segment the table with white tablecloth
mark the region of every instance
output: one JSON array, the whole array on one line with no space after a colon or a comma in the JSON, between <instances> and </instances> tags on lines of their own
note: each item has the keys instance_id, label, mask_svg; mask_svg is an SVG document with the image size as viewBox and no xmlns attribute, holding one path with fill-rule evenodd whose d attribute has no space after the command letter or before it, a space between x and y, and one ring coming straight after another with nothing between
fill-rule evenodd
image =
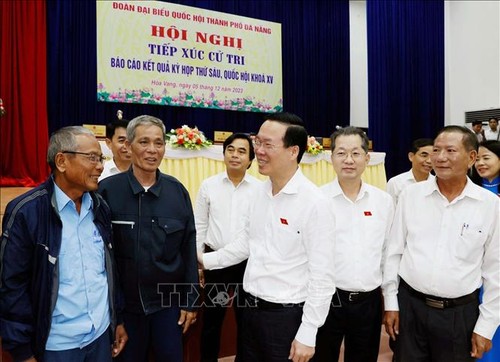
<instances>
[{"instance_id":1,"label":"table with white tablecloth","mask_svg":"<svg viewBox=\"0 0 500 362\"><path fill-rule=\"evenodd\" d=\"M223 159L222 145L214 145L198 150L191 150L180 148L172 148L167 146L164 158L160 166L160 170L165 173L173 176L182 182L189 192L193 201L195 198L202 181L208 177L216 174L225 170ZM330 151L325 151L315 156L306 153L303 157L300 166L305 176L319 186L328 183L335 177L335 173L331 164L330 155ZM386 184L386 176L384 164L385 158L385 153L379 152L370 152L370 161L368 166L362 175L362 179L368 183L385 190ZM260 179L266 179L266 177L259 174L257 164L254 160L251 167L248 172L252 175ZM100 142L103 153L106 157L111 157L111 153L104 141Z\"/></svg>"}]
</instances>

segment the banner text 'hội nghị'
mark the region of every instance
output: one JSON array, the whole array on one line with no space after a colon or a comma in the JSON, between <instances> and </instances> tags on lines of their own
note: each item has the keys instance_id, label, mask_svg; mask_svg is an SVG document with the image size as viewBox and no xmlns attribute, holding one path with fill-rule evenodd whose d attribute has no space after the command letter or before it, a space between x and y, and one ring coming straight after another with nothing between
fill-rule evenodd
<instances>
[{"instance_id":1,"label":"banner text 'h\u1ed9i ngh\u1ecb'","mask_svg":"<svg viewBox=\"0 0 500 362\"><path fill-rule=\"evenodd\" d=\"M179 106L258 112L282 112L282 83L281 24L175 4L152 1L97 1L97 97L99 101Z\"/></svg>"}]
</instances>

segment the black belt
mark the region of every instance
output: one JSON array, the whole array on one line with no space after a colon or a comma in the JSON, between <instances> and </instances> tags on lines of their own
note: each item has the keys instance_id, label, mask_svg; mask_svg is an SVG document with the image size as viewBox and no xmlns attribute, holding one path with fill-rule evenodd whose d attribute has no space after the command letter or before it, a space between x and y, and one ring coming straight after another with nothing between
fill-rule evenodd
<instances>
[{"instance_id":1,"label":"black belt","mask_svg":"<svg viewBox=\"0 0 500 362\"><path fill-rule=\"evenodd\" d=\"M362 301L367 299L371 297L376 294L380 294L380 287L377 288L371 291L365 292L361 292L345 291L337 288L336 291L340 299L340 300L349 302L353 303Z\"/></svg>"},{"instance_id":2,"label":"black belt","mask_svg":"<svg viewBox=\"0 0 500 362\"><path fill-rule=\"evenodd\" d=\"M419 299L423 300L427 306L434 308L441 309L450 308L458 306L467 304L475 301L479 301L479 289L478 289L471 293L457 298L444 298L436 296L429 295L418 291L413 288L407 283L402 279L400 279L400 285L402 286L410 292L410 294Z\"/></svg>"},{"instance_id":3,"label":"black belt","mask_svg":"<svg viewBox=\"0 0 500 362\"><path fill-rule=\"evenodd\" d=\"M298 307L302 307L305 303L278 303L270 302L247 293L245 296L246 304L246 306L261 309L278 309Z\"/></svg>"}]
</instances>

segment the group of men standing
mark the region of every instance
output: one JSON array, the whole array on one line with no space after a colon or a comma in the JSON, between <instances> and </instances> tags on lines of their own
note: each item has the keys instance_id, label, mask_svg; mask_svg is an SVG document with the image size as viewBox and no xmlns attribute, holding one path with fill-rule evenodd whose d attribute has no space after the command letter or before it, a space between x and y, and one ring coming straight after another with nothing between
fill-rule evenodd
<instances>
[{"instance_id":1,"label":"group of men standing","mask_svg":"<svg viewBox=\"0 0 500 362\"><path fill-rule=\"evenodd\" d=\"M125 171L97 182L103 168L103 155L95 138L81 127L65 127L51 137L48 157L53 173L45 184L10 202L5 213L0 251L0 332L5 346L17 360L60 361L108 361L116 355L122 361L146 361L151 347L157 361L182 361L182 335L196 320L199 263L206 299L203 319L201 351L203 361L217 361L224 306L218 298L233 285L235 296L231 304L238 307L238 362L338 361L341 343L345 342L345 361L377 361L382 320L393 341L397 361L473 361L491 348L491 339L500 321L499 199L495 195L473 184L466 176L477 155L478 142L473 132L463 127L449 126L440 131L433 142L422 140L408 153L413 170L389 184L391 195L364 182L361 177L369 161L367 134L354 127L341 128L331 136L332 164L337 178L320 189L302 174L299 164L307 146L307 132L301 119L290 113L267 114L255 138L235 133L223 144L225 171L202 182L193 213L188 193L177 180L158 171L165 152L165 127L162 121L152 116L138 116L127 125L124 153L130 152L131 166ZM255 157L259 173L269 178L263 183L245 173ZM484 285L483 301L479 304L478 289ZM433 167L436 177L428 176Z\"/></svg>"}]
</instances>

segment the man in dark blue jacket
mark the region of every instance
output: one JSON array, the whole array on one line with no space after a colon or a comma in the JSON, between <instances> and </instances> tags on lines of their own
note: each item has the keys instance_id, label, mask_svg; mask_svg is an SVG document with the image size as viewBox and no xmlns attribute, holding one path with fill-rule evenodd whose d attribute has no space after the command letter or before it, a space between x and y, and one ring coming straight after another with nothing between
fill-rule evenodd
<instances>
[{"instance_id":1,"label":"man in dark blue jacket","mask_svg":"<svg viewBox=\"0 0 500 362\"><path fill-rule=\"evenodd\" d=\"M7 205L2 225L3 232L0 245L0 332L4 348L11 353L15 361L91 361L108 362L121 351L128 339L123 324L118 325L117 311L115 307L115 274L113 264L110 211L102 197L94 192L97 188L97 180L103 169L101 148L92 132L82 127L66 127L56 132L50 139L47 158L52 171L51 177L40 186L18 197Z\"/></svg>"},{"instance_id":2,"label":"man in dark blue jacket","mask_svg":"<svg viewBox=\"0 0 500 362\"><path fill-rule=\"evenodd\" d=\"M147 360L150 344L154 352L156 361L167 362L182 362L182 335L196 319L195 304L198 298L198 276L196 254L196 237L193 213L188 192L179 181L172 177L161 173L158 169L165 152L165 126L160 119L149 116L140 116L131 120L127 128L127 143L132 155L132 167L127 171L107 178L99 183L99 192L111 207L115 249L121 285L125 296L124 320L130 339L119 359L123 361L139 362Z\"/></svg>"}]
</instances>

